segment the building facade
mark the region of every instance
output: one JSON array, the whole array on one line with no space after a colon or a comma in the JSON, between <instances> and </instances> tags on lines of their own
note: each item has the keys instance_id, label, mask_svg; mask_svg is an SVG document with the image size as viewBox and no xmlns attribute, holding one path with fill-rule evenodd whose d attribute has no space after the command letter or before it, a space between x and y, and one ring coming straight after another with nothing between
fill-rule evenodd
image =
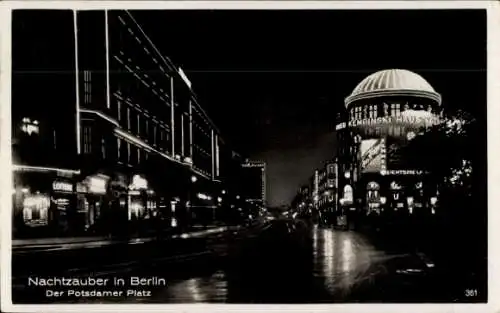
<instances>
[{"instance_id":1,"label":"building facade","mask_svg":"<svg viewBox=\"0 0 500 313\"><path fill-rule=\"evenodd\" d=\"M319 170L318 193L318 209L321 217L321 221L326 224L332 224L334 220L335 215L338 210L337 205L338 201L337 200L338 196L337 195L337 163L335 160L325 161L323 167Z\"/></svg>"},{"instance_id":2,"label":"building facade","mask_svg":"<svg viewBox=\"0 0 500 313\"><path fill-rule=\"evenodd\" d=\"M436 187L428 182L426 173L416 170L416 166L408 163L399 153L400 149L426 128L438 123L441 115L441 97L424 78L415 73L405 70L394 69L376 72L363 80L345 100L345 110L340 114L337 126L338 145L338 180L339 194L338 205L341 209L341 215L346 216L353 222L364 216L374 214L394 214L398 215L425 214L432 214L437 192Z\"/></svg>"},{"instance_id":3,"label":"building facade","mask_svg":"<svg viewBox=\"0 0 500 313\"><path fill-rule=\"evenodd\" d=\"M58 42L73 43L65 47L45 47L48 55L60 53L65 58L66 77L64 83L51 87L52 94L58 94L58 88L65 88L65 98L41 111L35 106L27 108L21 92L13 92L13 108L19 108L13 116L14 185L14 214L18 225L53 225L59 233L63 227L73 233L124 233L131 229L131 225L148 228L153 220L161 220L162 227L184 227L198 223L206 224L216 221L221 207L218 200L224 191L222 178L230 179L229 173L234 166L229 159L220 157L231 153L216 127L201 106L186 74L162 54L128 11L77 11L55 16L71 31L64 33L65 41L59 38ZM33 189L34 181L41 181L41 186ZM63 114L62 118L55 118L54 111ZM20 77L17 84L21 91L23 83ZM34 149L34 145L43 146L43 150ZM26 38L35 38L31 33ZM49 69L54 63L46 65Z\"/></svg>"},{"instance_id":4,"label":"building facade","mask_svg":"<svg viewBox=\"0 0 500 313\"><path fill-rule=\"evenodd\" d=\"M256 203L262 206L265 206L267 202L267 194L266 163L262 161L252 160L247 160L241 165L244 173L244 188L246 195L247 201Z\"/></svg>"}]
</instances>

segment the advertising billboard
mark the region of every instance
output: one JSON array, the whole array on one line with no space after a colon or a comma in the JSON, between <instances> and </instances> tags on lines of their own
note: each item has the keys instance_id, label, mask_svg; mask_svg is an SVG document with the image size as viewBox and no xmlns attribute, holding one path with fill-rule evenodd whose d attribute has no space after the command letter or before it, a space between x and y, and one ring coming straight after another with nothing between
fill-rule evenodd
<instances>
[{"instance_id":1,"label":"advertising billboard","mask_svg":"<svg viewBox=\"0 0 500 313\"><path fill-rule=\"evenodd\" d=\"M384 144L385 144L383 139L379 138L380 139L366 139L361 141L360 148L360 156L361 170L363 173L372 172L379 172L382 170L385 159L384 153L385 149Z\"/></svg>"}]
</instances>

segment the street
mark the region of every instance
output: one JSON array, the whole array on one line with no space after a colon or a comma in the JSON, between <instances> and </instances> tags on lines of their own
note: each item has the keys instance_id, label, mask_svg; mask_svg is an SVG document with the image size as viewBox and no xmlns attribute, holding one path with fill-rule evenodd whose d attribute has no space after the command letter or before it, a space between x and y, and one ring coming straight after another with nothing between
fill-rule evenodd
<instances>
[{"instance_id":1,"label":"street","mask_svg":"<svg viewBox=\"0 0 500 313\"><path fill-rule=\"evenodd\" d=\"M196 237L179 239L160 243L156 242L131 245L127 248L121 245L75 251L67 254L64 260L60 259L64 252L58 251L45 255L43 260L39 257L31 258L31 263L46 264L42 267L33 266L27 275L14 275L13 301L26 302L119 303L193 303L202 302L225 303L321 303L344 302L449 302L452 288L436 275L433 263L424 256L410 251L397 251L378 248L366 236L356 232L310 226L303 221L275 220L268 224ZM166 286L147 286L148 296L110 297L48 297L44 295L46 287L26 287L27 276L46 277L157 277L166 279ZM22 255L14 253L14 270L21 274L19 267L23 259ZM64 269L70 263L79 266Z\"/></svg>"}]
</instances>

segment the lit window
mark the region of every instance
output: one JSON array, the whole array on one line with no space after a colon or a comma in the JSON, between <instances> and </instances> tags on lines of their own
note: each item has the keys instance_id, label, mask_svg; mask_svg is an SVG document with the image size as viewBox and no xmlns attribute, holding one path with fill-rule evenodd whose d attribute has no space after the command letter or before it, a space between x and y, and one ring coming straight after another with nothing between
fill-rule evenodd
<instances>
[{"instance_id":1,"label":"lit window","mask_svg":"<svg viewBox=\"0 0 500 313\"><path fill-rule=\"evenodd\" d=\"M398 103L392 103L391 106L391 116L396 116L400 115L400 104Z\"/></svg>"},{"instance_id":2,"label":"lit window","mask_svg":"<svg viewBox=\"0 0 500 313\"><path fill-rule=\"evenodd\" d=\"M29 118L23 118L22 120L21 129L23 132L28 134L29 135L34 134L38 134L39 132L39 124L37 120L32 120Z\"/></svg>"}]
</instances>

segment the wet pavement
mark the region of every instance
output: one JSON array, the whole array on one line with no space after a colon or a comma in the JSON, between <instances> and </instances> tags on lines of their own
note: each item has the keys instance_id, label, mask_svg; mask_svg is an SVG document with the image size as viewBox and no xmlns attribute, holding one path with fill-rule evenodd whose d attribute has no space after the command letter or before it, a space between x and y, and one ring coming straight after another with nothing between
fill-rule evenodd
<instances>
[{"instance_id":1,"label":"wet pavement","mask_svg":"<svg viewBox=\"0 0 500 313\"><path fill-rule=\"evenodd\" d=\"M336 230L328 228L311 227L302 222L281 220L239 237L235 234L226 236L224 240L220 238L210 238L203 242L204 251L187 254L174 263L171 258L159 258L147 260L146 265L133 268L125 265L100 273L109 277L125 276L160 277L166 280L166 286L149 286L142 288L152 292L145 297L101 297L44 299L48 301L84 303L294 303L384 302L389 303L427 302L431 303L457 301L444 280L439 276L433 263L424 255L411 250L390 250L377 246L365 235L352 231ZM87 275L97 275L94 270Z\"/></svg>"}]
</instances>

